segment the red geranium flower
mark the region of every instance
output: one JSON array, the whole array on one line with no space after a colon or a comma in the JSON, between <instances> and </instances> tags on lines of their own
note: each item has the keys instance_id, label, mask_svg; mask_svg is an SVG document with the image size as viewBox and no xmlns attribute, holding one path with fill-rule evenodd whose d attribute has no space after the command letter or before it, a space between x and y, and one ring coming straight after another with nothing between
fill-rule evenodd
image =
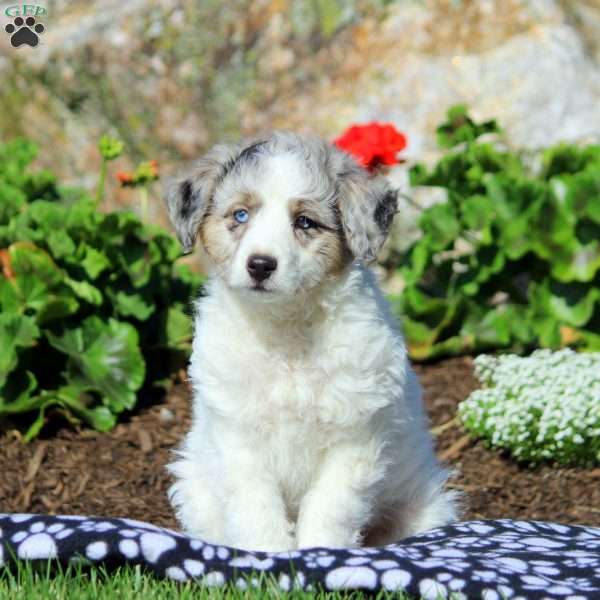
<instances>
[{"instance_id":1,"label":"red geranium flower","mask_svg":"<svg viewBox=\"0 0 600 600\"><path fill-rule=\"evenodd\" d=\"M154 160L151 160L147 162L140 163L134 172L117 172L116 177L123 187L137 187L141 185L148 185L159 178L159 168L158 161Z\"/></svg>"},{"instance_id":2,"label":"red geranium flower","mask_svg":"<svg viewBox=\"0 0 600 600\"><path fill-rule=\"evenodd\" d=\"M133 181L133 174L125 172L117 172L116 175L117 180L123 185L131 184Z\"/></svg>"},{"instance_id":3,"label":"red geranium flower","mask_svg":"<svg viewBox=\"0 0 600 600\"><path fill-rule=\"evenodd\" d=\"M337 147L353 155L356 160L364 167L371 171L380 165L393 165L400 162L396 155L407 146L407 138L392 125L374 122L364 125L354 125L350 127L333 142Z\"/></svg>"}]
</instances>

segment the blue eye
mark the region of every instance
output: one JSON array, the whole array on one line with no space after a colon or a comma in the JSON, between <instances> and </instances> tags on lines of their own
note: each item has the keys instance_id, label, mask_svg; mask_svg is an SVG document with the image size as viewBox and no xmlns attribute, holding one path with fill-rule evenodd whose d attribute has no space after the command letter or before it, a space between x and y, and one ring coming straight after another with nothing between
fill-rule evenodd
<instances>
[{"instance_id":1,"label":"blue eye","mask_svg":"<svg viewBox=\"0 0 600 600\"><path fill-rule=\"evenodd\" d=\"M243 209L239 209L234 212L233 215L236 222L241 224L246 223L249 219L249 214L247 210Z\"/></svg>"},{"instance_id":2,"label":"blue eye","mask_svg":"<svg viewBox=\"0 0 600 600\"><path fill-rule=\"evenodd\" d=\"M307 230L313 228L317 228L318 224L314 221L303 215L297 217L294 223L295 227L300 229Z\"/></svg>"}]
</instances>

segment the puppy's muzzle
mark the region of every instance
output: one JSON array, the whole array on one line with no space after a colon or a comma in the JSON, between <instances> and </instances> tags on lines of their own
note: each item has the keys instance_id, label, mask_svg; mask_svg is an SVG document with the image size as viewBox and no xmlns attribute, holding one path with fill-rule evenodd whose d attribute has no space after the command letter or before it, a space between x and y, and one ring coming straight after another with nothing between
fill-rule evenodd
<instances>
[{"instance_id":1,"label":"puppy's muzzle","mask_svg":"<svg viewBox=\"0 0 600 600\"><path fill-rule=\"evenodd\" d=\"M277 260L271 256L254 254L249 257L247 263L247 270L250 275L255 281L260 282L264 281L270 277L273 272L277 269Z\"/></svg>"}]
</instances>

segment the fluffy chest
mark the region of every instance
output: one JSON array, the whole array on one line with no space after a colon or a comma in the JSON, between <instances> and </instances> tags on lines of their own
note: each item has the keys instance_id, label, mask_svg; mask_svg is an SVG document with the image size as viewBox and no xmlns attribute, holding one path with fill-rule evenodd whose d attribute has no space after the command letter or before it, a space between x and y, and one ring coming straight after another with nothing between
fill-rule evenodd
<instances>
[{"instance_id":1,"label":"fluffy chest","mask_svg":"<svg viewBox=\"0 0 600 600\"><path fill-rule=\"evenodd\" d=\"M208 343L196 356L200 366L197 379L208 404L221 413L226 413L233 419L264 432L280 428L282 424L294 425L294 429L300 431L315 425L319 421L326 422L334 418L331 409L332 376L337 369L324 358L320 360L318 354L299 351L285 353L251 344L247 340L239 339L229 343L226 351L214 353Z\"/></svg>"},{"instance_id":2,"label":"fluffy chest","mask_svg":"<svg viewBox=\"0 0 600 600\"><path fill-rule=\"evenodd\" d=\"M201 398L209 410L218 413L256 444L279 451L291 452L303 457L306 463L313 462L305 452L318 452L339 441L355 437L369 428L373 416L384 407L393 407L401 390L398 379L390 372L388 362L381 358L373 364L354 344L337 344L335 348L318 348L290 355L246 344L241 340L222 351L209 351L209 347L195 354L193 361L198 367L192 377Z\"/></svg>"},{"instance_id":3,"label":"fluffy chest","mask_svg":"<svg viewBox=\"0 0 600 600\"><path fill-rule=\"evenodd\" d=\"M266 324L253 314L242 316L209 297L198 315L190 373L191 379L203 403L250 434L293 440L310 437L312 445L319 445L319 436L331 441L332 436L354 435L357 428L367 427L374 414L383 407L395 405L402 394L405 364L402 341L383 319L376 305L367 297L357 294L339 304L339 308L317 318L282 321L276 326Z\"/></svg>"}]
</instances>

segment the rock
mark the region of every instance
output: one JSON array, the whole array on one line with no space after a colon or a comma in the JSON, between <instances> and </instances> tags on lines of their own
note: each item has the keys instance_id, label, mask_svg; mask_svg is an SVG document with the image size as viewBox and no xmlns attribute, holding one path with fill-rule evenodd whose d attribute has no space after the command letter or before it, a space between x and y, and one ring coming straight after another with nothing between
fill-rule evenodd
<instances>
[{"instance_id":1,"label":"rock","mask_svg":"<svg viewBox=\"0 0 600 600\"><path fill-rule=\"evenodd\" d=\"M170 426L176 421L176 417L174 413L168 408L163 406L160 410L159 415L159 419L161 423L166 426Z\"/></svg>"},{"instance_id":2,"label":"rock","mask_svg":"<svg viewBox=\"0 0 600 600\"><path fill-rule=\"evenodd\" d=\"M42 145L41 164L52 168L69 181L93 188L99 164L95 143L102 133L111 132L126 141L128 157L111 165L111 172L131 167L128 161L159 159L163 172L171 170L174 164L199 154L214 142L281 126L333 138L351 123L376 120L391 121L409 136L409 147L404 155L410 160L433 160L437 156L434 131L450 104L466 102L477 119L496 117L505 130L505 142L512 146L536 149L561 140L600 141L600 2L596 0L409 0L390 2L379 0L321 0L309 3L296 0L245 0L235 3L197 3L190 0L72 1L53 1L40 46L13 49L4 35L1 40L0 75L4 84L0 104L0 128L4 138L23 133ZM138 202L134 192L121 190L110 181L106 206ZM162 219L157 187L154 219ZM404 167L392 176L405 186Z\"/></svg>"}]
</instances>

